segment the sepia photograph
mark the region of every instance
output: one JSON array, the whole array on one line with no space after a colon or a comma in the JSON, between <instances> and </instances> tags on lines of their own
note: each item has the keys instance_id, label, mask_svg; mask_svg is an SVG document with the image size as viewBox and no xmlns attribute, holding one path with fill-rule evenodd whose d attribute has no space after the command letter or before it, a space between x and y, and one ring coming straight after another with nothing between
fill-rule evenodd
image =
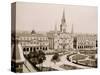
<instances>
[{"instance_id":1,"label":"sepia photograph","mask_svg":"<svg viewBox=\"0 0 100 75\"><path fill-rule=\"evenodd\" d=\"M98 8L95 6L85 6L77 5L57 4L39 3L27 2L15 2L11 4L11 71L18 73L40 72L51 71L62 71L73 70L86 69L97 68L98 66L98 62L97 64L98 58L98 32Z\"/></svg>"}]
</instances>

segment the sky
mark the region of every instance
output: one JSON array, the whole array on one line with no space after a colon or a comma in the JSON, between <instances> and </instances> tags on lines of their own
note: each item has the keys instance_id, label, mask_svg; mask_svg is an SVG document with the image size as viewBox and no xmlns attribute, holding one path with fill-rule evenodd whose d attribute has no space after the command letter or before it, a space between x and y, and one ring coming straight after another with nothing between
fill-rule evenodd
<instances>
[{"instance_id":1,"label":"sky","mask_svg":"<svg viewBox=\"0 0 100 75\"><path fill-rule=\"evenodd\" d=\"M16 5L16 30L19 31L30 31L34 30L38 32L46 32L51 31L55 29L55 24L57 27L58 32L61 29L59 28L60 26L63 13L63 9L65 12L66 24L67 26L66 25L66 30L67 32L71 32L72 25L73 23L73 27L74 33L97 33L98 25L97 27L98 22L97 15L98 17L97 8L96 6L86 6L68 5L54 4L50 4L36 3L32 3L18 2Z\"/></svg>"}]
</instances>

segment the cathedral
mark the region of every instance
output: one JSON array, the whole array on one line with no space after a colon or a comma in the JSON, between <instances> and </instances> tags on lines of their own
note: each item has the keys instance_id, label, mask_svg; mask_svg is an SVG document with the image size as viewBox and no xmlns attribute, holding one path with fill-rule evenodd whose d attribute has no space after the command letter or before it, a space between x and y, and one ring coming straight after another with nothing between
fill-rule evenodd
<instances>
[{"instance_id":1,"label":"cathedral","mask_svg":"<svg viewBox=\"0 0 100 75\"><path fill-rule=\"evenodd\" d=\"M73 31L73 25L72 28L71 32L67 32L66 30L67 26L65 16L65 11L63 11L63 13L60 26L60 31L57 31L57 28L55 28L55 32L54 41L54 49L57 50L55 49L60 50L66 50L74 48L73 47L73 35L72 37ZM56 27L56 26L55 25L55 27Z\"/></svg>"}]
</instances>

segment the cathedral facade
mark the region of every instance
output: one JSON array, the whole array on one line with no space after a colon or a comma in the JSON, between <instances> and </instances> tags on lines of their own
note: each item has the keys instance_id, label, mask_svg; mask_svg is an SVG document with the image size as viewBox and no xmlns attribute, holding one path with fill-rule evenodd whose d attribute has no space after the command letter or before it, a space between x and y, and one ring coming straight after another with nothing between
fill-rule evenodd
<instances>
[{"instance_id":1,"label":"cathedral facade","mask_svg":"<svg viewBox=\"0 0 100 75\"><path fill-rule=\"evenodd\" d=\"M72 49L73 48L73 37L71 32L67 32L66 28L67 29L67 24L66 25L65 12L63 11L62 19L61 19L60 30L59 31L57 31L57 28L55 28L55 34L54 34L54 48L55 50L68 50L68 49ZM56 26L55 27L56 27ZM72 31L73 31L73 30Z\"/></svg>"}]
</instances>

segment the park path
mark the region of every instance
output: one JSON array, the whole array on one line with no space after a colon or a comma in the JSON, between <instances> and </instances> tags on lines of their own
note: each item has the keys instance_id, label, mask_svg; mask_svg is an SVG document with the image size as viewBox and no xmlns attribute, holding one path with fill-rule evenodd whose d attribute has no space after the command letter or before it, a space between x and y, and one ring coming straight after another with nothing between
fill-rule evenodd
<instances>
[{"instance_id":1,"label":"park path","mask_svg":"<svg viewBox=\"0 0 100 75\"><path fill-rule=\"evenodd\" d=\"M64 55L60 57L61 61L56 63L55 65L52 61L51 63L51 59L53 55L46 55L46 59L47 58L43 63L44 68L45 67L49 67L59 70L65 70L65 69L58 67L64 64L69 65L75 66L79 68L86 69L90 68L91 67L82 66L71 62L66 59L66 55Z\"/></svg>"},{"instance_id":2,"label":"park path","mask_svg":"<svg viewBox=\"0 0 100 75\"><path fill-rule=\"evenodd\" d=\"M56 63L51 62L51 59L53 55L46 55L46 59L43 63L44 68L45 67L49 67L59 70L66 70L64 69L59 67L58 63L54 64Z\"/></svg>"},{"instance_id":3,"label":"park path","mask_svg":"<svg viewBox=\"0 0 100 75\"><path fill-rule=\"evenodd\" d=\"M87 69L92 67L88 67L76 64L71 62L66 59L66 55L65 55L61 57L62 61L62 63L63 61L65 65L66 64L78 67L78 68Z\"/></svg>"}]
</instances>

